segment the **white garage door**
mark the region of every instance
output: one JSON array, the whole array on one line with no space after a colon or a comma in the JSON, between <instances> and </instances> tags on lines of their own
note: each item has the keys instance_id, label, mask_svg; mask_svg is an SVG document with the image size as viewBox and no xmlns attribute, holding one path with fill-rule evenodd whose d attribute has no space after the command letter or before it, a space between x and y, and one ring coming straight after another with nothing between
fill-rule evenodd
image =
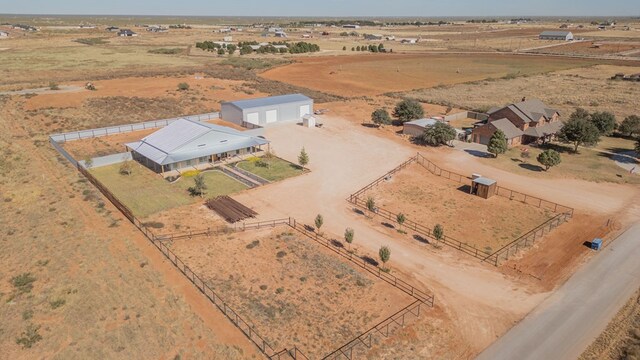
<instances>
[{"instance_id":1,"label":"white garage door","mask_svg":"<svg viewBox=\"0 0 640 360\"><path fill-rule=\"evenodd\" d=\"M251 113L247 114L247 122L250 123L254 124L259 125L259 113L255 112L257 113Z\"/></svg>"},{"instance_id":2,"label":"white garage door","mask_svg":"<svg viewBox=\"0 0 640 360\"><path fill-rule=\"evenodd\" d=\"M310 110L310 105L302 105L304 106L300 106L300 117L302 117L306 115L311 113Z\"/></svg>"},{"instance_id":3,"label":"white garage door","mask_svg":"<svg viewBox=\"0 0 640 360\"><path fill-rule=\"evenodd\" d=\"M270 111L266 111L266 123L271 123L276 122L278 118L278 114L277 110L268 110Z\"/></svg>"}]
</instances>

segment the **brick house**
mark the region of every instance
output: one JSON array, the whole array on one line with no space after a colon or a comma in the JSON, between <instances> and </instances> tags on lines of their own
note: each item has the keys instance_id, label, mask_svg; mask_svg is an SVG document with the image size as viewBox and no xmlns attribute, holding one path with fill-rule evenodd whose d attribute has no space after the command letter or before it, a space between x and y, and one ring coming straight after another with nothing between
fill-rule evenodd
<instances>
[{"instance_id":1,"label":"brick house","mask_svg":"<svg viewBox=\"0 0 640 360\"><path fill-rule=\"evenodd\" d=\"M485 123L478 124L472 131L472 141L485 144L496 129L502 130L507 136L510 145L526 144L536 142L545 142L549 140L561 129L563 124L559 119L560 115L558 111L550 108L540 101L541 100L534 99L512 104L502 108L493 109L488 112L489 118ZM510 122L519 132L515 130L503 120Z\"/></svg>"}]
</instances>

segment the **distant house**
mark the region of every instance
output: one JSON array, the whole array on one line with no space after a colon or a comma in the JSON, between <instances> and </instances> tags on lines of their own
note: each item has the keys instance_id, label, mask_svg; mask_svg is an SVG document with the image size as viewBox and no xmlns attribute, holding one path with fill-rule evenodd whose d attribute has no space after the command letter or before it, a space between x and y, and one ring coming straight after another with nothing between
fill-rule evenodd
<instances>
[{"instance_id":1,"label":"distant house","mask_svg":"<svg viewBox=\"0 0 640 360\"><path fill-rule=\"evenodd\" d=\"M275 32L275 37L283 38L287 38L288 37L286 33L283 31L279 31Z\"/></svg>"},{"instance_id":2,"label":"distant house","mask_svg":"<svg viewBox=\"0 0 640 360\"><path fill-rule=\"evenodd\" d=\"M562 128L563 124L559 119L560 115L558 111L550 108L540 101L536 99L532 99L509 105L505 107L492 110L488 112L489 117L487 121L483 123L478 123L472 131L472 141L477 143L488 144L490 138L497 129L502 130L506 135L509 145L511 146L536 142L544 142L550 140Z\"/></svg>"},{"instance_id":3,"label":"distant house","mask_svg":"<svg viewBox=\"0 0 640 360\"><path fill-rule=\"evenodd\" d=\"M353 24L346 24L342 26L343 28L352 29L359 29L360 27L359 25Z\"/></svg>"},{"instance_id":4,"label":"distant house","mask_svg":"<svg viewBox=\"0 0 640 360\"><path fill-rule=\"evenodd\" d=\"M148 28L147 26L147 31L156 33L167 32L168 32L168 28L160 26L149 26Z\"/></svg>"},{"instance_id":5,"label":"distant house","mask_svg":"<svg viewBox=\"0 0 640 360\"><path fill-rule=\"evenodd\" d=\"M274 33L283 32L283 29L279 27L269 27L266 29L265 30L270 33Z\"/></svg>"},{"instance_id":6,"label":"distant house","mask_svg":"<svg viewBox=\"0 0 640 360\"><path fill-rule=\"evenodd\" d=\"M218 30L218 32L223 33L228 33L232 31L230 28L222 28Z\"/></svg>"},{"instance_id":7,"label":"distant house","mask_svg":"<svg viewBox=\"0 0 640 360\"><path fill-rule=\"evenodd\" d=\"M133 37L138 36L138 34L129 29L121 29L117 34L118 36L123 37Z\"/></svg>"},{"instance_id":8,"label":"distant house","mask_svg":"<svg viewBox=\"0 0 640 360\"><path fill-rule=\"evenodd\" d=\"M568 31L543 31L539 36L540 41L541 40L559 40L570 41L574 40L574 36L572 32Z\"/></svg>"},{"instance_id":9,"label":"distant house","mask_svg":"<svg viewBox=\"0 0 640 360\"><path fill-rule=\"evenodd\" d=\"M401 42L403 44L414 44L418 43L419 40L416 38L404 38L406 39L402 39Z\"/></svg>"},{"instance_id":10,"label":"distant house","mask_svg":"<svg viewBox=\"0 0 640 360\"><path fill-rule=\"evenodd\" d=\"M231 42L233 41L233 37L231 36L224 36L223 39L224 42Z\"/></svg>"},{"instance_id":11,"label":"distant house","mask_svg":"<svg viewBox=\"0 0 640 360\"><path fill-rule=\"evenodd\" d=\"M396 40L395 36L391 36L393 35L389 36L386 36L385 39L389 41L394 41Z\"/></svg>"},{"instance_id":12,"label":"distant house","mask_svg":"<svg viewBox=\"0 0 640 360\"><path fill-rule=\"evenodd\" d=\"M108 27L104 30L111 32L115 32L120 30L120 28L119 27L111 26L109 27Z\"/></svg>"},{"instance_id":13,"label":"distant house","mask_svg":"<svg viewBox=\"0 0 640 360\"><path fill-rule=\"evenodd\" d=\"M0 31L0 38L7 37L9 36L9 33L2 31Z\"/></svg>"}]
</instances>

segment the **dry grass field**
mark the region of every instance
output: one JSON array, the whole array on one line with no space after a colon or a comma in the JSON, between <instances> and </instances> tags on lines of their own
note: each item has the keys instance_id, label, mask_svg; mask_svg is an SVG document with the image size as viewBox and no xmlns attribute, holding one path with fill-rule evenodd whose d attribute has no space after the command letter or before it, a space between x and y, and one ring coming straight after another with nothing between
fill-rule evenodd
<instances>
[{"instance_id":1,"label":"dry grass field","mask_svg":"<svg viewBox=\"0 0 640 360\"><path fill-rule=\"evenodd\" d=\"M230 234L212 238L202 237L174 241L169 247L180 257L214 289L242 316L247 318L276 351L296 345L311 359L318 359L339 347L370 327L414 301L411 297L343 260L306 237L292 233L286 228L271 230L251 231Z\"/></svg>"},{"instance_id":2,"label":"dry grass field","mask_svg":"<svg viewBox=\"0 0 640 360\"><path fill-rule=\"evenodd\" d=\"M418 164L413 164L397 174L389 181L383 183L364 194L365 197L372 196L378 206L394 213L403 213L409 219L430 228L438 224L442 225L446 235L488 252L497 250L523 234L541 224L553 216L552 212L498 196L486 200L468 193L468 186L432 174ZM389 225L399 228L398 224L393 223Z\"/></svg>"},{"instance_id":3,"label":"dry grass field","mask_svg":"<svg viewBox=\"0 0 640 360\"><path fill-rule=\"evenodd\" d=\"M508 79L486 80L472 83L438 87L405 92L399 95L415 97L425 102L431 102L443 104L451 104L457 107L483 109L519 101L523 97L539 99L560 111L561 115L565 118L578 107L582 107L590 111L609 111L616 115L620 122L624 117L639 113L634 105L640 96L640 87L635 83L624 81L613 81L608 79L617 72L630 73L640 72L640 64L632 62L627 66L600 65L591 67L553 72L544 75L522 76Z\"/></svg>"},{"instance_id":4,"label":"dry grass field","mask_svg":"<svg viewBox=\"0 0 640 360\"><path fill-rule=\"evenodd\" d=\"M598 55L617 54L630 51L637 50L640 52L640 42L632 41L622 42L624 41L583 41L585 42L568 43L564 45L534 50L532 51L535 52L549 54L583 55Z\"/></svg>"}]
</instances>

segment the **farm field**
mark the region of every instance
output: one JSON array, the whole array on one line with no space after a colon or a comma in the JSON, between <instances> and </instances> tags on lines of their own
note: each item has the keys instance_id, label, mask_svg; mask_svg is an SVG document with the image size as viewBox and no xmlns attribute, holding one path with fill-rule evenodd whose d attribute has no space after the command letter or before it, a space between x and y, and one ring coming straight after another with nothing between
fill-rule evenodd
<instances>
[{"instance_id":1,"label":"farm field","mask_svg":"<svg viewBox=\"0 0 640 360\"><path fill-rule=\"evenodd\" d=\"M292 233L289 228L274 229L234 233L213 238L203 237L173 241L170 247L180 257L214 289L242 316L255 325L255 329L277 351L285 347L291 348L295 345L309 358L318 359L344 344L373 325L413 302L413 298L388 284L360 270L306 237Z\"/></svg>"},{"instance_id":2,"label":"farm field","mask_svg":"<svg viewBox=\"0 0 640 360\"><path fill-rule=\"evenodd\" d=\"M410 220L431 228L438 224L442 225L446 235L460 241L488 252L492 252L511 242L521 235L541 224L554 216L553 212L498 196L485 199L469 194L468 184L463 184L433 175L418 164L413 164L393 176L391 180L382 183L364 194L364 198L373 197L377 206L394 213L403 213ZM399 227L394 221L390 226Z\"/></svg>"},{"instance_id":3,"label":"farm field","mask_svg":"<svg viewBox=\"0 0 640 360\"><path fill-rule=\"evenodd\" d=\"M621 41L583 41L585 42L568 43L564 45L533 50L532 52L551 54L584 55L599 55L616 54L629 51L636 50L640 51L640 42L629 41L625 42ZM637 54L633 56L638 56Z\"/></svg>"},{"instance_id":4,"label":"farm field","mask_svg":"<svg viewBox=\"0 0 640 360\"><path fill-rule=\"evenodd\" d=\"M422 88L437 87L492 78L499 78L511 74L530 75L597 64L595 60L587 60L487 54L432 54L412 55L390 54L367 54L344 57L308 57L299 59L296 63L268 70L260 75L265 78L285 82L343 96L364 96Z\"/></svg>"}]
</instances>

